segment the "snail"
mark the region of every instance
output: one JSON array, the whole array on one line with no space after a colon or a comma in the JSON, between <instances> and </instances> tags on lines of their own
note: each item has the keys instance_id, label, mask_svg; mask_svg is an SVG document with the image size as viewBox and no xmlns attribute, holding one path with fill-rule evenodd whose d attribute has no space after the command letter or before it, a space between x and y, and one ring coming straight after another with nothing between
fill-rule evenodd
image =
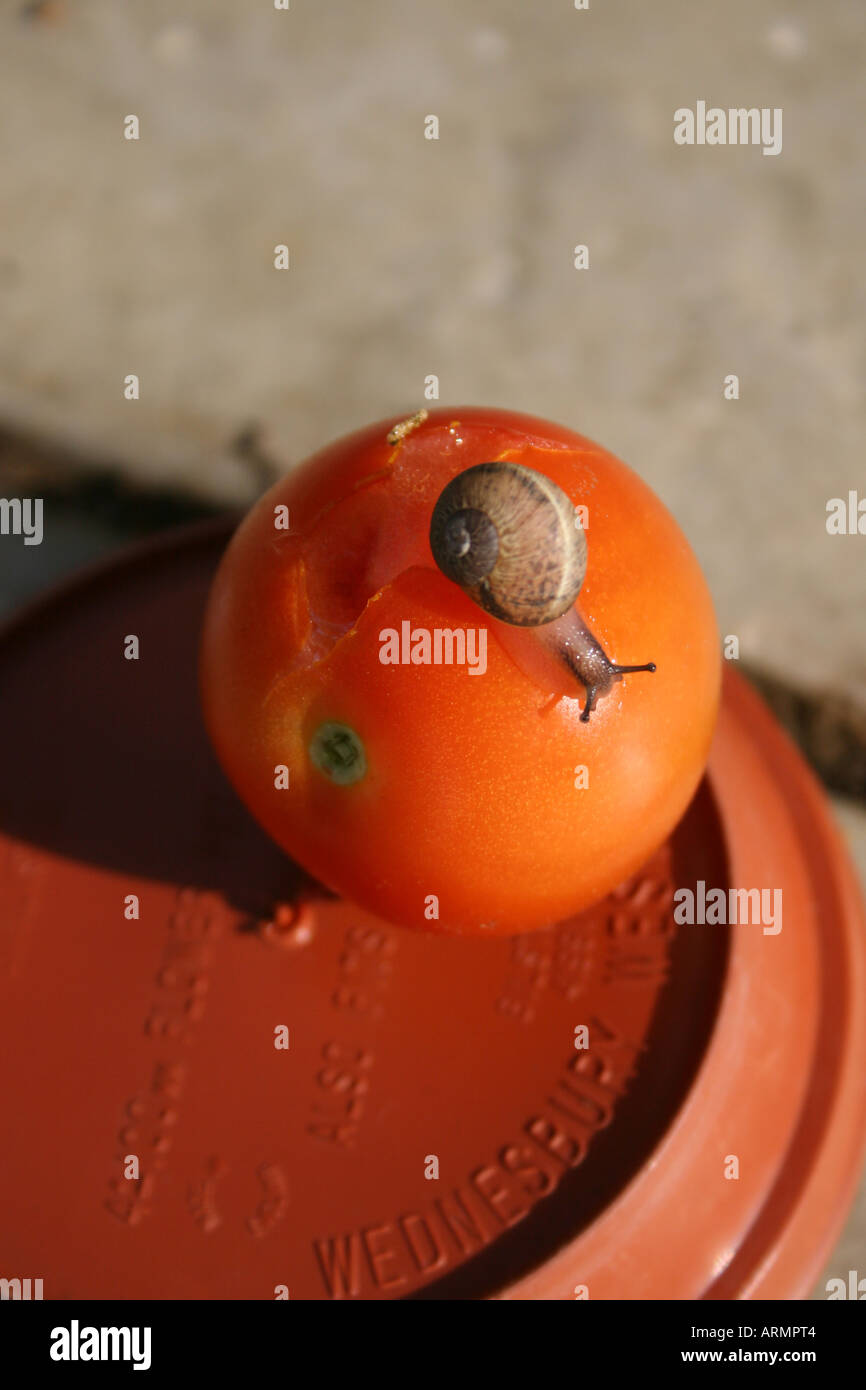
<instances>
[{"instance_id":1,"label":"snail","mask_svg":"<svg viewBox=\"0 0 866 1390\"><path fill-rule=\"evenodd\" d=\"M430 542L433 557L443 574L462 588L486 613L508 624L530 628L563 661L586 690L581 720L587 722L596 703L627 673L656 671L655 663L622 666L611 661L580 615L575 603L586 574L587 545L584 531L575 524L575 508L560 487L542 473L509 461L484 462L466 469L450 481L438 498L431 517Z\"/></svg>"}]
</instances>

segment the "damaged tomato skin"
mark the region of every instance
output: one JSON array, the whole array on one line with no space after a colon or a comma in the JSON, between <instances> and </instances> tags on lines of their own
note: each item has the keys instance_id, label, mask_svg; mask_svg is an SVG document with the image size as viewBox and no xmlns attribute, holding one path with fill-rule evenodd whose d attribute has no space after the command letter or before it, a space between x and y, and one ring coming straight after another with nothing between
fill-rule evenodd
<instances>
[{"instance_id":1,"label":"damaged tomato skin","mask_svg":"<svg viewBox=\"0 0 866 1390\"><path fill-rule=\"evenodd\" d=\"M513 412L458 407L435 412L396 446L386 441L393 417L335 442L274 486L243 522L224 555L209 601L202 639L201 682L206 723L226 773L254 815L289 855L330 888L387 920L425 931L509 934L547 925L589 906L644 863L676 824L697 786L709 749L718 704L720 658L713 608L696 560L671 516L634 473L597 445L559 426ZM619 662L656 661L657 673L625 677L581 724L582 689L565 681L555 690L535 666L534 638L490 619L436 569L428 548L429 517L437 496L451 477L470 465L504 456L540 469L589 510L589 568L578 605L607 652ZM487 628L487 667L482 675L454 665L382 665L379 634L408 620L414 628ZM362 740L365 774L350 785L335 784L309 756L313 734L327 723L343 724ZM288 507L290 530L275 528L275 508ZM275 787L275 768L288 768L289 788Z\"/></svg>"}]
</instances>

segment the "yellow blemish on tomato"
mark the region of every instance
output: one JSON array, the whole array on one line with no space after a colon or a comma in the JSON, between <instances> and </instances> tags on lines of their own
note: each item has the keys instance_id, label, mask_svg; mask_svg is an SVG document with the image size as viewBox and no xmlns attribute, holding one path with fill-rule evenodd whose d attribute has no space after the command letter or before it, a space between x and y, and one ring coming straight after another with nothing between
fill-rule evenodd
<instances>
[{"instance_id":1,"label":"yellow blemish on tomato","mask_svg":"<svg viewBox=\"0 0 866 1390\"><path fill-rule=\"evenodd\" d=\"M387 435L387 443L391 445L398 444L410 433L421 425L428 417L428 411L424 407L412 416L394 426Z\"/></svg>"}]
</instances>

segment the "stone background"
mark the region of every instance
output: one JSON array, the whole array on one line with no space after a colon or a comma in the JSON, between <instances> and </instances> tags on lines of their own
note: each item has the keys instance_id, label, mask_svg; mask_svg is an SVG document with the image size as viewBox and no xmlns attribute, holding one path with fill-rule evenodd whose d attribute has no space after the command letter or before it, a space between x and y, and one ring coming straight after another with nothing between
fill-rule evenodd
<instances>
[{"instance_id":1,"label":"stone background","mask_svg":"<svg viewBox=\"0 0 866 1390\"><path fill-rule=\"evenodd\" d=\"M0 602L7 606L130 534L228 504L248 504L272 477L330 438L379 416L418 409L428 373L439 376L442 403L507 405L554 418L598 439L640 471L680 519L708 575L723 631L739 635L743 661L806 705L799 735L832 785L866 794L866 537L826 535L826 500L866 489L864 307L866 188L858 147L866 113L866 10L860 0L726 0L596 0L582 13L567 0L293 0L286 14L266 0L1 0L0 38L0 492L40 487L48 503L43 547L0 546ZM783 107L783 152L773 159L756 148L675 146L672 112L702 99L709 105ZM860 864L866 868L866 817L853 800L839 810ZM866 1268L866 1201L838 1268ZM140 375L142 400L123 400L123 376ZM273 270L275 243L290 245L291 270ZM122 139L123 117L140 116L141 141ZM590 270L572 268L574 244L589 245ZM740 376L740 400L723 399L726 374ZM425 115L439 116L440 140L424 140Z\"/></svg>"}]
</instances>

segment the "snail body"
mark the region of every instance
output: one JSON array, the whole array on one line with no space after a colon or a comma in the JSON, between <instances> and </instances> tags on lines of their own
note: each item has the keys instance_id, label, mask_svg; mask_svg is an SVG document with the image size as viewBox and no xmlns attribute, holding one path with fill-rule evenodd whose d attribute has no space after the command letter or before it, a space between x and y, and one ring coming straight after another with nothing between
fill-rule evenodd
<instances>
[{"instance_id":1,"label":"snail body","mask_svg":"<svg viewBox=\"0 0 866 1390\"><path fill-rule=\"evenodd\" d=\"M597 701L627 672L655 671L655 663L623 666L611 661L584 621L575 604L587 571L587 545L584 530L575 524L575 509L564 491L542 473L509 461L479 463L457 475L442 491L432 513L430 533L431 551L439 569L492 617L515 626L534 628L538 639L562 660L584 687L586 696L581 718L585 723Z\"/></svg>"}]
</instances>

